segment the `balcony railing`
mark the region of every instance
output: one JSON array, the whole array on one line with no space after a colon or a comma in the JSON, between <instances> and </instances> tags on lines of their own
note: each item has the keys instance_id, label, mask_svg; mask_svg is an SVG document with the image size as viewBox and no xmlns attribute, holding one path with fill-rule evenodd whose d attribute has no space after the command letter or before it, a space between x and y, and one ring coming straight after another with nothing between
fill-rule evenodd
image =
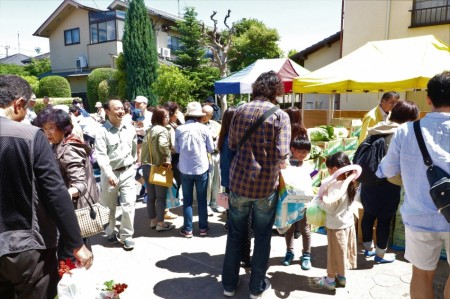
<instances>
[{"instance_id":1,"label":"balcony railing","mask_svg":"<svg viewBox=\"0 0 450 299\"><path fill-rule=\"evenodd\" d=\"M434 7L417 9L413 9L411 12L412 19L411 20L411 27L432 26L432 25L449 24L450 22L450 4L445 6L438 6Z\"/></svg>"}]
</instances>

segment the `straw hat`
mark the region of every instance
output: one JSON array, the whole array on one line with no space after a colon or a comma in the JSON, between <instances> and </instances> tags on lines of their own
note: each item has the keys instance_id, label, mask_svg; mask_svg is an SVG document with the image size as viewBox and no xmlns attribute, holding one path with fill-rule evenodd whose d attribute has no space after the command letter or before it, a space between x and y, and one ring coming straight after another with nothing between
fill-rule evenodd
<instances>
[{"instance_id":1,"label":"straw hat","mask_svg":"<svg viewBox=\"0 0 450 299\"><path fill-rule=\"evenodd\" d=\"M202 112L202 107L200 103L198 102L190 102L187 106L187 111L185 115L185 116L190 117L201 117L205 116L205 113Z\"/></svg>"}]
</instances>

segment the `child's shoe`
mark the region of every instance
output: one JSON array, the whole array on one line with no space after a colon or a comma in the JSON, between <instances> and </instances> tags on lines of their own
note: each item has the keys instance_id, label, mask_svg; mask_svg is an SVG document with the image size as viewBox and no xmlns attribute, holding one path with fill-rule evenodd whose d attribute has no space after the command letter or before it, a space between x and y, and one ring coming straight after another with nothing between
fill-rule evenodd
<instances>
[{"instance_id":1,"label":"child's shoe","mask_svg":"<svg viewBox=\"0 0 450 299\"><path fill-rule=\"evenodd\" d=\"M341 287L345 287L346 285L346 277L344 276L340 276L342 275L337 274L335 278L336 280L335 279L336 283L336 286Z\"/></svg>"},{"instance_id":2,"label":"child's shoe","mask_svg":"<svg viewBox=\"0 0 450 299\"><path fill-rule=\"evenodd\" d=\"M282 259L282 264L286 266L289 266L294 258L294 255L292 251L287 251L285 256L283 260Z\"/></svg>"},{"instance_id":3,"label":"child's shoe","mask_svg":"<svg viewBox=\"0 0 450 299\"><path fill-rule=\"evenodd\" d=\"M312 267L311 262L311 258L309 253L304 253L300 259L301 262L301 266L302 270L310 270Z\"/></svg>"},{"instance_id":4,"label":"child's shoe","mask_svg":"<svg viewBox=\"0 0 450 299\"><path fill-rule=\"evenodd\" d=\"M315 284L327 290L335 290L336 286L336 284L337 283L328 281L326 276L323 277L315 279Z\"/></svg>"}]
</instances>

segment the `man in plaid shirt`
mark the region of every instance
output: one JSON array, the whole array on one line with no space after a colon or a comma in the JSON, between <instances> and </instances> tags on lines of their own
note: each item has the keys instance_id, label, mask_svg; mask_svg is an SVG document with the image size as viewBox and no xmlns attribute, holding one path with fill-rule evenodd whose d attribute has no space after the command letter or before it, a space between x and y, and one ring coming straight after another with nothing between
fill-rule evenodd
<instances>
[{"instance_id":1,"label":"man in plaid shirt","mask_svg":"<svg viewBox=\"0 0 450 299\"><path fill-rule=\"evenodd\" d=\"M247 237L248 226L247 222L251 212L252 218L255 242L250 282L249 283L251 298L259 298L270 286L269 280L265 278L270 254L271 231L273 226L278 196L277 191L280 167L289 156L291 130L289 117L286 113L279 109L265 120L240 148L232 162L230 172L229 225L229 226L222 278L225 296L233 296L239 281L239 270L242 244ZM252 125L268 110L276 104L276 98L284 93L284 86L275 72L271 71L260 75L253 85L252 102L239 107L235 113L230 127L229 144L230 149L236 150L239 142Z\"/></svg>"}]
</instances>

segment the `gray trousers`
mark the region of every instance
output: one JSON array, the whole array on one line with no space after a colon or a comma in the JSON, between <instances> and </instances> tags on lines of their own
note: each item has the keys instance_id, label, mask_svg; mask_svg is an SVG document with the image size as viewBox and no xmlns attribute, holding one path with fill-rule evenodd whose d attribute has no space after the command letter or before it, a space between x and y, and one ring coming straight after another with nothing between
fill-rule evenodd
<instances>
[{"instance_id":1,"label":"gray trousers","mask_svg":"<svg viewBox=\"0 0 450 299\"><path fill-rule=\"evenodd\" d=\"M110 235L117 231L119 232L121 241L125 241L127 239L132 239L134 232L134 226L135 206L136 198L135 175L136 170L130 166L127 170L120 172L115 171L114 173L119 181L116 187L113 187L109 185L107 176L102 171L101 180L101 185L102 189L101 194L101 203L110 209L110 221L108 226L105 230L106 235ZM122 213L121 222L119 230L116 229L116 205L119 194L120 194L120 204L122 208Z\"/></svg>"},{"instance_id":2,"label":"gray trousers","mask_svg":"<svg viewBox=\"0 0 450 299\"><path fill-rule=\"evenodd\" d=\"M150 220L156 218L158 222L164 222L164 213L166 206L167 187L161 186L156 185L149 183L150 165L142 165L143 176L145 181L148 199L147 202L147 209Z\"/></svg>"}]
</instances>

